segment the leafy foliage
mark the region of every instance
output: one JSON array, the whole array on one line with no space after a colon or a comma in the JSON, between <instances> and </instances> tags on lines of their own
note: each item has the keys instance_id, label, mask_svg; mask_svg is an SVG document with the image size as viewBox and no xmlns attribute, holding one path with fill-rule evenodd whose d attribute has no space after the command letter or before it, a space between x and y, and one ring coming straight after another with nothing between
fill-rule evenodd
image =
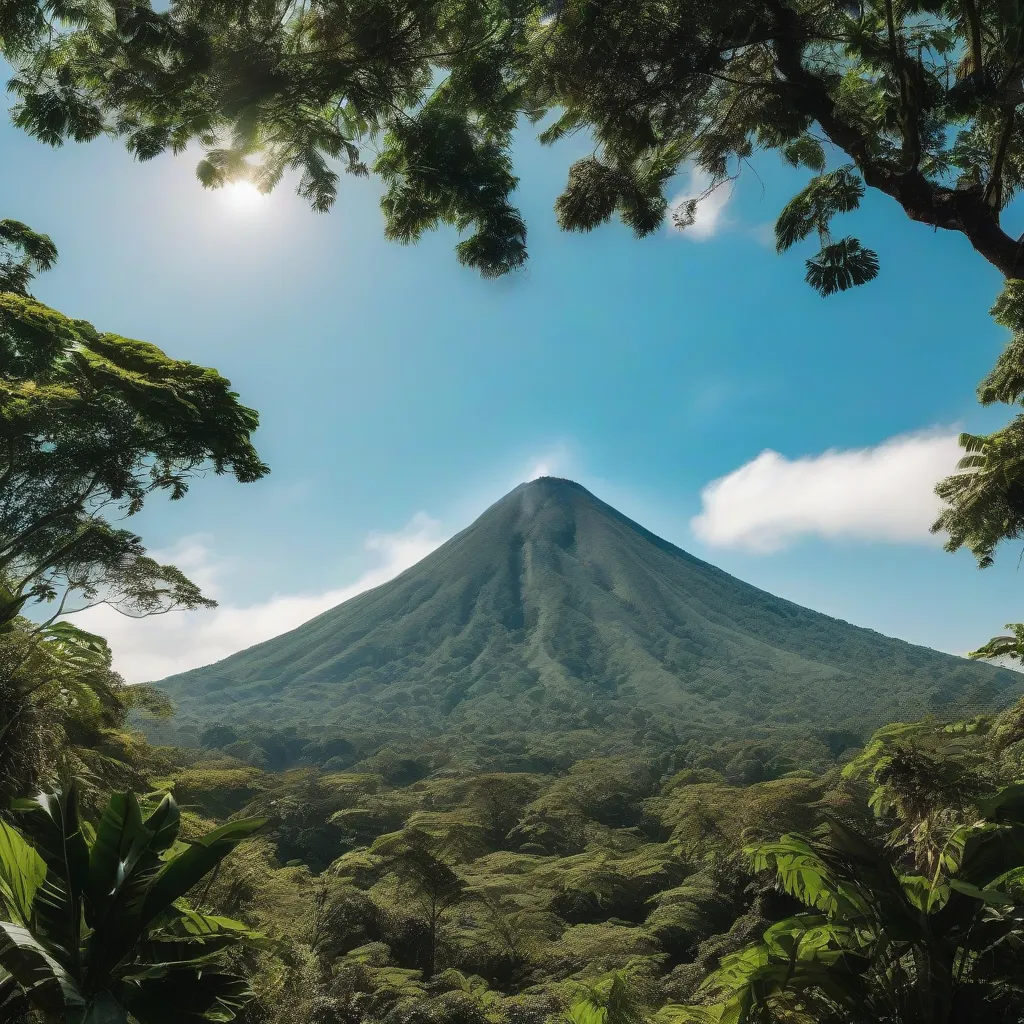
<instances>
[{"instance_id":1,"label":"leafy foliage","mask_svg":"<svg viewBox=\"0 0 1024 1024\"><path fill-rule=\"evenodd\" d=\"M940 483L936 490L946 505L933 527L933 531L947 533L946 550L951 551L968 548L982 568L993 565L997 546L1004 541L1018 539L1024 534L1024 456L1024 416L1019 415L1006 426L988 435L961 434L960 443L967 453L960 461L957 472ZM1024 289L1019 281L1007 281L1002 293L992 309L994 319L1011 332L1011 338L993 371L980 385L978 393L983 405L998 402L1019 405L1024 398ZM1019 638L1020 624L1012 623L1006 627L1011 633L995 638L972 654L976 658L1020 660L1023 649Z\"/></svg>"},{"instance_id":2,"label":"leafy foliage","mask_svg":"<svg viewBox=\"0 0 1024 1024\"><path fill-rule=\"evenodd\" d=\"M999 223L1002 212L1020 189L1024 167L1016 108L1024 23L1014 4L847 2L806 3L748 0L726 6L684 2L530 4L514 0L422 0L402 7L378 0L351 6L182 0L159 12L144 2L125 10L108 3L52 10L29 0L6 7L0 45L15 65L16 123L51 145L113 132L142 160L197 140L208 149L197 174L210 187L247 176L269 191L290 171L315 210L330 208L339 188L338 164L353 175L375 170L385 180L384 209L388 236L405 243L444 223L467 234L458 246L458 259L488 275L507 273L526 260L525 227L510 199L517 183L509 154L518 118L547 119L539 137L548 144L580 130L595 138L595 153L574 164L556 210L563 228L586 231L618 214L639 236L651 233L666 217L668 184L681 167L693 163L711 178L709 192L741 174L755 149L775 150L787 163L819 174L794 203L812 203L819 235L865 186L892 196L911 220L960 233L1008 278L1021 276L1016 238ZM870 280L878 270L874 255L854 239L824 240L807 278L824 294ZM826 144L846 154L848 166L826 173ZM786 236L797 210L791 202L779 222ZM682 209L676 221L692 221L693 209ZM832 189L844 178L845 199Z\"/></svg>"},{"instance_id":3,"label":"leafy foliage","mask_svg":"<svg viewBox=\"0 0 1024 1024\"><path fill-rule=\"evenodd\" d=\"M1006 950L955 963L955 1020L1015 1019L1016 912L1000 903L1001 920L992 915L1001 894L1015 900L1019 788L1023 742L1019 706L996 718L980 716L960 722L933 720L885 727L840 770L801 771L779 758L785 776L749 785L731 784L701 762L730 763L726 753L690 745L678 756L690 763L594 758L550 775L508 776L519 824L490 831L480 795L504 776L449 765L395 784L361 770L317 775L312 768L264 778L251 807L284 805L310 823L330 812L361 825L334 835L333 863L317 876L290 855L296 850L286 818L226 864L205 897L219 913L238 914L255 928L288 937L288 954L266 951L251 963L258 1002L246 1012L258 1021L314 1022L328 1018L510 1024L563 1020L586 1024L655 1019L719 1020L713 1001L749 993L745 1012L850 1024L860 1019L911 1020L911 1000L919 996L914 943L927 936L939 979L947 952L1006 937ZM870 990L864 1008L852 1007L841 985L857 992L890 980L892 993ZM176 774L185 779L201 767L183 750ZM898 942L876 937L909 914ZM329 848L317 841L315 857L322 863Z\"/></svg>"},{"instance_id":4,"label":"leafy foliage","mask_svg":"<svg viewBox=\"0 0 1024 1024\"><path fill-rule=\"evenodd\" d=\"M242 940L259 941L259 937L235 920L196 913L180 900L241 841L262 824L258 818L235 821L186 843L178 842L180 819L174 800L166 795L146 816L134 794L114 794L93 832L80 817L75 786L65 792L44 793L16 804L18 828L0 823L0 943L0 990L13 994L16 1004L36 1009L47 1018L74 1021L140 1022L231 1020L249 996L244 979L222 968L222 953Z\"/></svg>"},{"instance_id":5,"label":"leafy foliage","mask_svg":"<svg viewBox=\"0 0 1024 1024\"><path fill-rule=\"evenodd\" d=\"M326 211L337 198L341 171L381 176L386 235L407 245L441 225L458 231L457 259L490 277L513 272L527 261L527 229L514 203L513 139L518 125L533 122L546 145L581 131L594 141L593 153L573 163L554 211L563 229L586 232L618 216L639 238L654 233L669 215L680 229L693 224L700 203L741 176L761 150L813 175L777 218L776 236L780 252L816 235L820 249L805 259L805 280L824 297L871 282L879 273L879 256L854 235L832 236L833 220L856 209L868 188L890 197L911 221L960 235L1009 282L997 311L1013 304L1024 266L1018 234L1004 222L1024 180L1024 141L1019 111L1024 52L1024 19L1016 3L969 0L824 0L743 0L725 5L683 0L525 2L521 0L367 0L355 4L179 0L157 11L148 0L48 6L35 0L11 0L0 15L0 51L14 66L15 123L50 145L114 134L141 160L197 142L207 151L196 171L207 188L247 178L269 192L288 174L315 211ZM1019 418L989 436L964 436L967 457L939 491L948 504L938 523L953 549L966 545L987 565L1000 541L1020 538L1021 422ZM84 592L121 591L125 606L199 602L200 594L167 569L147 562L136 538L92 524L90 565L112 567L114 550L137 568L133 579L81 579ZM27 282L56 258L50 241L13 221L0 222L0 283L22 302L10 315L65 338L81 327L55 321L27 299ZM982 401L1019 402L1024 350L1016 332L994 372L982 386ZM709 182L703 192L670 211L668 192L679 172L688 168ZM123 379L124 340L101 353ZM248 480L263 472L248 450L235 468ZM225 382L206 381L235 410ZM978 650L980 658L1013 651L1004 644ZM141 481L135 483L113 499L136 500ZM29 579L47 597L52 580ZM75 335L74 344L95 352L94 342ZM20 577L6 583L18 601Z\"/></svg>"},{"instance_id":6,"label":"leafy foliage","mask_svg":"<svg viewBox=\"0 0 1024 1024\"><path fill-rule=\"evenodd\" d=\"M0 634L0 781L0 792L7 798L19 796L41 783L56 783L58 774L79 777L90 803L100 790L123 786L144 787L142 764L147 758L147 743L127 728L130 714L166 719L173 711L166 697L147 685L128 687L111 668L111 652L104 640L64 621L42 629L18 619Z\"/></svg>"},{"instance_id":7,"label":"leafy foliage","mask_svg":"<svg viewBox=\"0 0 1024 1024\"><path fill-rule=\"evenodd\" d=\"M1018 812L1019 788L1010 786L983 804L987 821L962 829L949 864L931 876L905 874L866 837L835 818L829 821L827 837L810 840L793 836L750 849L755 870L773 869L781 886L809 909L768 928L761 942L726 958L700 989L716 1009L668 1011L667 1019L755 1021L767 1013L780 1020L908 1021L1008 1019L1021 1009L1015 983L1024 917L1024 830Z\"/></svg>"},{"instance_id":8,"label":"leafy foliage","mask_svg":"<svg viewBox=\"0 0 1024 1024\"><path fill-rule=\"evenodd\" d=\"M213 370L170 358L153 345L100 332L84 321L73 320L28 296L24 289L33 272L51 266L57 254L50 240L13 221L0 222L0 413L0 627L24 609L42 603L50 619L91 604L105 602L129 614L142 615L172 607L209 606L209 600L174 566L160 565L147 555L139 536L112 523L112 513L136 514L154 491L181 499L197 472L231 473L241 481L257 480L267 471L249 440L258 423L255 412L240 405L228 382Z\"/></svg>"},{"instance_id":9,"label":"leafy foliage","mask_svg":"<svg viewBox=\"0 0 1024 1024\"><path fill-rule=\"evenodd\" d=\"M37 273L51 269L57 260L57 248L49 237L35 232L23 223L7 219L0 221L0 292L9 292L26 296L28 285Z\"/></svg>"},{"instance_id":10,"label":"leafy foliage","mask_svg":"<svg viewBox=\"0 0 1024 1024\"><path fill-rule=\"evenodd\" d=\"M859 752L842 733L823 733L819 740L688 742L658 756L588 757L565 769L508 773L479 766L483 746L470 757L444 741L344 754L355 761L342 772L303 766L276 775L229 754L257 744L290 746L292 757L322 757L346 747L238 726L209 731L207 749L150 749L145 768L187 805L175 828L201 857L178 880L191 886L192 910L177 902L168 919L237 920L232 935L263 934L270 940L225 944L216 972L248 977L252 995L242 1012L246 1024L318 1024L336 1020L396 1024L629 1024L652 1019L719 1019L723 1001L748 1013L850 1024L860 1019L906 1020L922 990L915 965L928 963L934 991L953 962L956 1020L1015 1019L1017 963L1018 900L1020 789L1013 781L1024 776L1024 712L1019 704L1001 715L886 726ZM0 863L0 895L16 928L46 887L48 909L66 903L72 872L42 874L53 836L6 854L16 831L0 828ZM265 832L213 866L205 847L218 819L234 830L239 814L268 820ZM41 936L59 936L68 919L47 909L37 918ZM843 984L869 993L863 1008L848 1010ZM81 830L94 849L106 833L102 820ZM832 750L843 752L845 770L830 764ZM175 843L162 857L173 858L185 847ZM163 988L159 998L170 1007L173 990Z\"/></svg>"}]
</instances>

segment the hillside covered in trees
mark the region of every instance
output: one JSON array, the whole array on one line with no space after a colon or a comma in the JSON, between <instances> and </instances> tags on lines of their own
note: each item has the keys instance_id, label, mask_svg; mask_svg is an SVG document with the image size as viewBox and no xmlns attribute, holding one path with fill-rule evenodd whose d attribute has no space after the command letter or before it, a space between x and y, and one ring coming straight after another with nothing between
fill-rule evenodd
<instances>
[{"instance_id":1,"label":"hillside covered in trees","mask_svg":"<svg viewBox=\"0 0 1024 1024\"><path fill-rule=\"evenodd\" d=\"M1024 690L1021 675L916 647L811 611L747 585L651 534L573 482L545 477L515 489L449 542L394 580L347 602L292 631L212 665L165 680L158 686L177 704L177 725L196 736L211 723L288 726L307 736L339 731L348 738L447 735L494 748L507 741L546 744L559 734L592 749L660 748L722 730L733 737L829 727L864 734L887 721L920 717L935 710L988 710L1005 705Z\"/></svg>"},{"instance_id":2,"label":"hillside covered in trees","mask_svg":"<svg viewBox=\"0 0 1024 1024\"><path fill-rule=\"evenodd\" d=\"M76 759L86 819L94 821L110 787L152 788L132 824L132 797L116 796L88 841L102 851L113 826L152 845L164 829L144 824L176 815L167 864L202 861L206 869L184 871L191 892L175 904L179 935L165 923L132 953L147 966L123 969L143 1022L238 1019L246 1024L698 1024L725 1021L1013 1024L1024 1010L1018 987L1024 869L1024 701L1000 715L889 725L833 762L818 751L710 738L662 754L588 758L546 771L483 771L440 745L431 752L380 751L339 772L308 766L275 773L244 759L246 740L219 750L213 729L204 749L150 746L126 729L126 689L96 666L90 681L106 707L83 733L87 702L62 721L35 725ZM52 877L61 863L52 840L67 804L62 795L16 805L0 826L0 907L17 908L17 836L38 837ZM187 1013L194 987L162 989L163 1009L138 1000L130 969L159 982L169 968L151 962L167 948L192 958L180 981L209 976L219 1001L207 1013ZM17 793L30 781L24 765L3 781ZM115 904L107 927L123 929L131 916ZM38 914L65 890L40 888ZM53 762L36 764L36 780L53 779ZM137 844L122 861L130 879L136 870ZM54 816L38 828L40 805ZM922 1001L934 1004L933 1015L919 1015ZM83 900L103 895L85 886ZM54 936L39 929L44 949Z\"/></svg>"},{"instance_id":3,"label":"hillside covered in trees","mask_svg":"<svg viewBox=\"0 0 1024 1024\"><path fill-rule=\"evenodd\" d=\"M176 501L211 474L253 485L269 472L253 443L260 419L218 371L78 319L104 295L66 316L33 296L34 278L57 261L53 240L15 219L0 225L0 1024L798 1024L1023 1024L1024 1007L1024 676L881 637L763 593L665 543L567 480L526 483L409 572L282 637L156 687L125 685L106 642L66 617L100 603L140 617L215 603L178 566L162 564L128 525L161 494ZM141 160L202 148L201 183L271 191L288 177L317 211L335 203L341 171L380 175L386 236L406 244L443 225L459 231L458 260L492 278L524 266L527 227L517 205L518 125L537 124L544 142L590 133L554 207L561 228L585 233L617 217L638 237L697 228L702 206L768 150L804 175L773 226L779 252L811 242L804 279L823 297L872 282L887 256L834 229L871 192L889 196L888 215L955 234L1006 282L992 315L1012 336L977 397L1019 411L1001 430L961 436L965 459L938 487L947 550L968 549L983 568L1024 531L1024 247L1014 205L1024 187L1024 5L1018 0L738 0L728 4L666 0L263 2L92 0L88 3L0 2L0 46L17 126L51 145L115 136ZM945 319L929 333L921 295L944 313L974 286L930 272L899 293L918 307L909 330L884 306L885 344L923 343L909 371L854 351L809 388L831 416L844 398L876 415L882 404L841 390L856 361L898 386L893 403L937 389L953 348L976 342ZM186 306L211 338L201 305L160 274L163 296L148 318L162 335ZM272 315L243 345L252 365L266 359L301 323ZM647 296L620 273L610 307L580 303L618 328ZM446 332L492 341L455 292L440 296ZM83 233L90 257L117 217L88 173L69 182L98 207L104 231ZM767 307L730 263L721 300L766 317ZM1024 661L1022 622L975 653ZM273 276L291 259L315 283L316 247L289 250L273 245ZM699 324L694 293L672 274L672 319ZM462 358L455 386L497 409ZM707 181L703 192L670 202L681 169ZM331 316L349 340L359 333L333 288ZM118 275L110 243L97 263L122 292L135 283ZM312 413L311 394L281 372L280 386ZM415 379L434 410L453 395ZM581 363L607 355L588 330ZM402 423L377 388L372 413ZM629 409L590 390L598 414ZM425 307L379 274L415 315ZM744 327L759 347L787 342ZM309 417L307 433L345 439ZM668 379L669 361L635 361ZM705 425L677 442L706 444Z\"/></svg>"}]
</instances>

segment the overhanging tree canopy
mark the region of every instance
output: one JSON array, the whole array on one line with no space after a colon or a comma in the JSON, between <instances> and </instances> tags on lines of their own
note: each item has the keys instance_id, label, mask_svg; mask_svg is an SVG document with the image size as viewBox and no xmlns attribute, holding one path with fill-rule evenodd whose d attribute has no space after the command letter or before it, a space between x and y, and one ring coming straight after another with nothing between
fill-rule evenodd
<instances>
[{"instance_id":1,"label":"overhanging tree canopy","mask_svg":"<svg viewBox=\"0 0 1024 1024\"><path fill-rule=\"evenodd\" d=\"M708 174L708 191L729 186L758 150L770 150L811 177L780 213L775 230L779 251L816 237L820 248L805 261L805 279L824 296L866 283L879 273L878 257L861 239L832 231L835 218L857 207L868 188L885 193L912 221L959 234L1010 283L996 311L1015 336L981 393L982 401L1018 404L1024 395L1024 305L1014 283L1024 278L1024 243L1008 209L1024 181L1024 4L1019 0L407 0L239 0L178 0L159 13L145 0L101 0L95 3L12 0L0 10L0 49L14 64L15 123L51 145L110 132L142 160L197 142L207 149L198 176L208 187L245 177L270 191L289 170L299 172L299 190L317 210L329 209L337 193L340 171L380 174L386 186L382 201L388 237L407 243L443 224L459 229L458 259L488 276L506 274L527 260L526 227L514 203L513 131L523 118L548 121L539 138L547 144L578 130L594 137L594 153L572 165L555 211L563 228L586 232L618 215L639 237L653 233L670 214L683 230L692 223L699 197L670 212L666 188L680 169L693 165ZM949 506L937 526L987 564L1000 540L1022 536L1024 506L1019 451L1024 450L1024 420L990 436L965 438L970 456L941 491Z\"/></svg>"},{"instance_id":2,"label":"overhanging tree canopy","mask_svg":"<svg viewBox=\"0 0 1024 1024\"><path fill-rule=\"evenodd\" d=\"M356 174L379 171L389 186L383 202L389 235L406 242L443 222L471 232L459 249L460 259L486 273L504 273L525 259L525 230L510 198L516 184L508 148L518 116L559 115L540 136L546 143L583 128L597 141L594 156L575 163L557 209L565 228L589 230L617 213L641 236L655 229L667 213L665 185L690 160L710 174L712 189L737 175L756 148L771 149L817 175L783 213L777 230L780 249L816 232L824 245L808 266L808 280L825 294L870 279L876 272L871 254L854 240L830 237L831 217L856 206L866 186L890 195L912 220L960 233L1007 278L1024 275L1024 261L1016 234L1002 225L1002 213L1021 187L1024 153L1016 109L1024 96L1024 8L1015 0L744 0L725 5L702 0L554 0L365 0L361 3L188 0L157 14L147 2L45 5L18 0L0 28L5 52L16 62L17 123L48 143L114 132L142 159L198 141L208 148L199 176L209 186L246 174L270 190L289 168L301 171L300 190L318 210L331 206L337 190L336 160ZM685 226L693 210L685 206L675 216Z\"/></svg>"},{"instance_id":3,"label":"overhanging tree canopy","mask_svg":"<svg viewBox=\"0 0 1024 1024\"><path fill-rule=\"evenodd\" d=\"M171 358L151 344L100 332L83 320L73 320L33 299L25 290L33 272L51 265L57 254L50 240L13 221L0 222L0 505L0 624L10 624L26 604L43 603L49 620L92 603L108 602L127 614L144 615L172 608L211 605L197 586L174 566L160 564L148 555L140 537L110 521L112 515L138 513L149 495L160 490L177 500L186 493L190 480L199 472L231 473L241 482L255 481L268 472L250 441L259 420L215 370Z\"/></svg>"}]
</instances>

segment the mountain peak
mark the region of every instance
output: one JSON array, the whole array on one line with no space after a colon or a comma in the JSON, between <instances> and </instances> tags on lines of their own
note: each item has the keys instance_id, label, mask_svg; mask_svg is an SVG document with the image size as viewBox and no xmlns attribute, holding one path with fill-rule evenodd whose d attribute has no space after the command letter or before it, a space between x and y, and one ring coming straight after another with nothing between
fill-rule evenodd
<instances>
[{"instance_id":1,"label":"mountain peak","mask_svg":"<svg viewBox=\"0 0 1024 1024\"><path fill-rule=\"evenodd\" d=\"M170 678L161 684L187 720L237 722L269 720L307 730L330 727L390 736L439 733L466 740L477 734L586 735L595 747L676 744L709 731L754 735L765 729L845 728L860 732L888 721L917 719L938 709L987 708L1007 702L1024 688L1023 676L903 643L822 615L751 587L655 536L571 480L547 476L523 483L484 512L473 524L400 576L313 619L299 628L211 666Z\"/></svg>"},{"instance_id":2,"label":"mountain peak","mask_svg":"<svg viewBox=\"0 0 1024 1024\"><path fill-rule=\"evenodd\" d=\"M553 476L540 476L524 482L519 485L507 494L502 500L506 500L518 494L537 494L557 496L562 496L568 498L586 498L596 503L600 503L596 497L582 485L571 479Z\"/></svg>"},{"instance_id":3,"label":"mountain peak","mask_svg":"<svg viewBox=\"0 0 1024 1024\"><path fill-rule=\"evenodd\" d=\"M542 475L531 479L519 485L519 489L531 488L533 487L555 489L562 487L579 491L583 491L589 494L590 492L579 483L568 478L559 477L550 475Z\"/></svg>"}]
</instances>

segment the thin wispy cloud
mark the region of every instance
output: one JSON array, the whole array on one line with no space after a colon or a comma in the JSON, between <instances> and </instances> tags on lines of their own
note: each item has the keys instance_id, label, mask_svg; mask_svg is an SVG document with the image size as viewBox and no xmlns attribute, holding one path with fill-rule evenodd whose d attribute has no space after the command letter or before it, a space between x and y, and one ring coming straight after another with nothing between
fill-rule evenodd
<instances>
[{"instance_id":1,"label":"thin wispy cloud","mask_svg":"<svg viewBox=\"0 0 1024 1024\"><path fill-rule=\"evenodd\" d=\"M319 614L393 578L422 559L446 539L441 523L420 511L400 530L392 533L376 532L366 537L365 548L376 556L377 564L348 584L321 592L279 595L251 604L223 602L215 610L177 611L143 619L130 619L107 607L96 607L75 617L75 623L107 638L114 653L114 667L130 682L154 681L193 668L209 664L295 628ZM159 553L158 557L178 565L210 595L217 598L227 571L218 562L207 537L187 538L173 551Z\"/></svg>"},{"instance_id":2,"label":"thin wispy cloud","mask_svg":"<svg viewBox=\"0 0 1024 1024\"><path fill-rule=\"evenodd\" d=\"M376 564L351 582L323 591L273 595L268 600L248 604L221 598L229 589L231 568L217 557L213 540L204 534L185 538L172 550L152 553L159 560L175 564L221 604L214 610L178 611L142 619L127 618L111 608L101 606L75 616L75 623L107 638L114 654L114 667L130 682L154 681L193 668L207 665L295 628L319 614L387 582L420 561L466 524L444 524L421 510L398 532L372 532L364 540L364 549L374 556ZM523 461L523 469L511 479L496 483L495 489L465 511L470 520L515 485L544 476L566 475L571 471L572 457L568 443L559 442Z\"/></svg>"},{"instance_id":3,"label":"thin wispy cloud","mask_svg":"<svg viewBox=\"0 0 1024 1024\"><path fill-rule=\"evenodd\" d=\"M820 454L791 459L770 450L705 487L701 492L702 510L690 523L697 537L711 546L742 549L758 553L774 553L806 537L901 543L935 543L929 530L941 506L933 490L938 481L953 471L961 453L954 431L942 430L897 436L874 447L851 450L830 450Z\"/></svg>"}]
</instances>

